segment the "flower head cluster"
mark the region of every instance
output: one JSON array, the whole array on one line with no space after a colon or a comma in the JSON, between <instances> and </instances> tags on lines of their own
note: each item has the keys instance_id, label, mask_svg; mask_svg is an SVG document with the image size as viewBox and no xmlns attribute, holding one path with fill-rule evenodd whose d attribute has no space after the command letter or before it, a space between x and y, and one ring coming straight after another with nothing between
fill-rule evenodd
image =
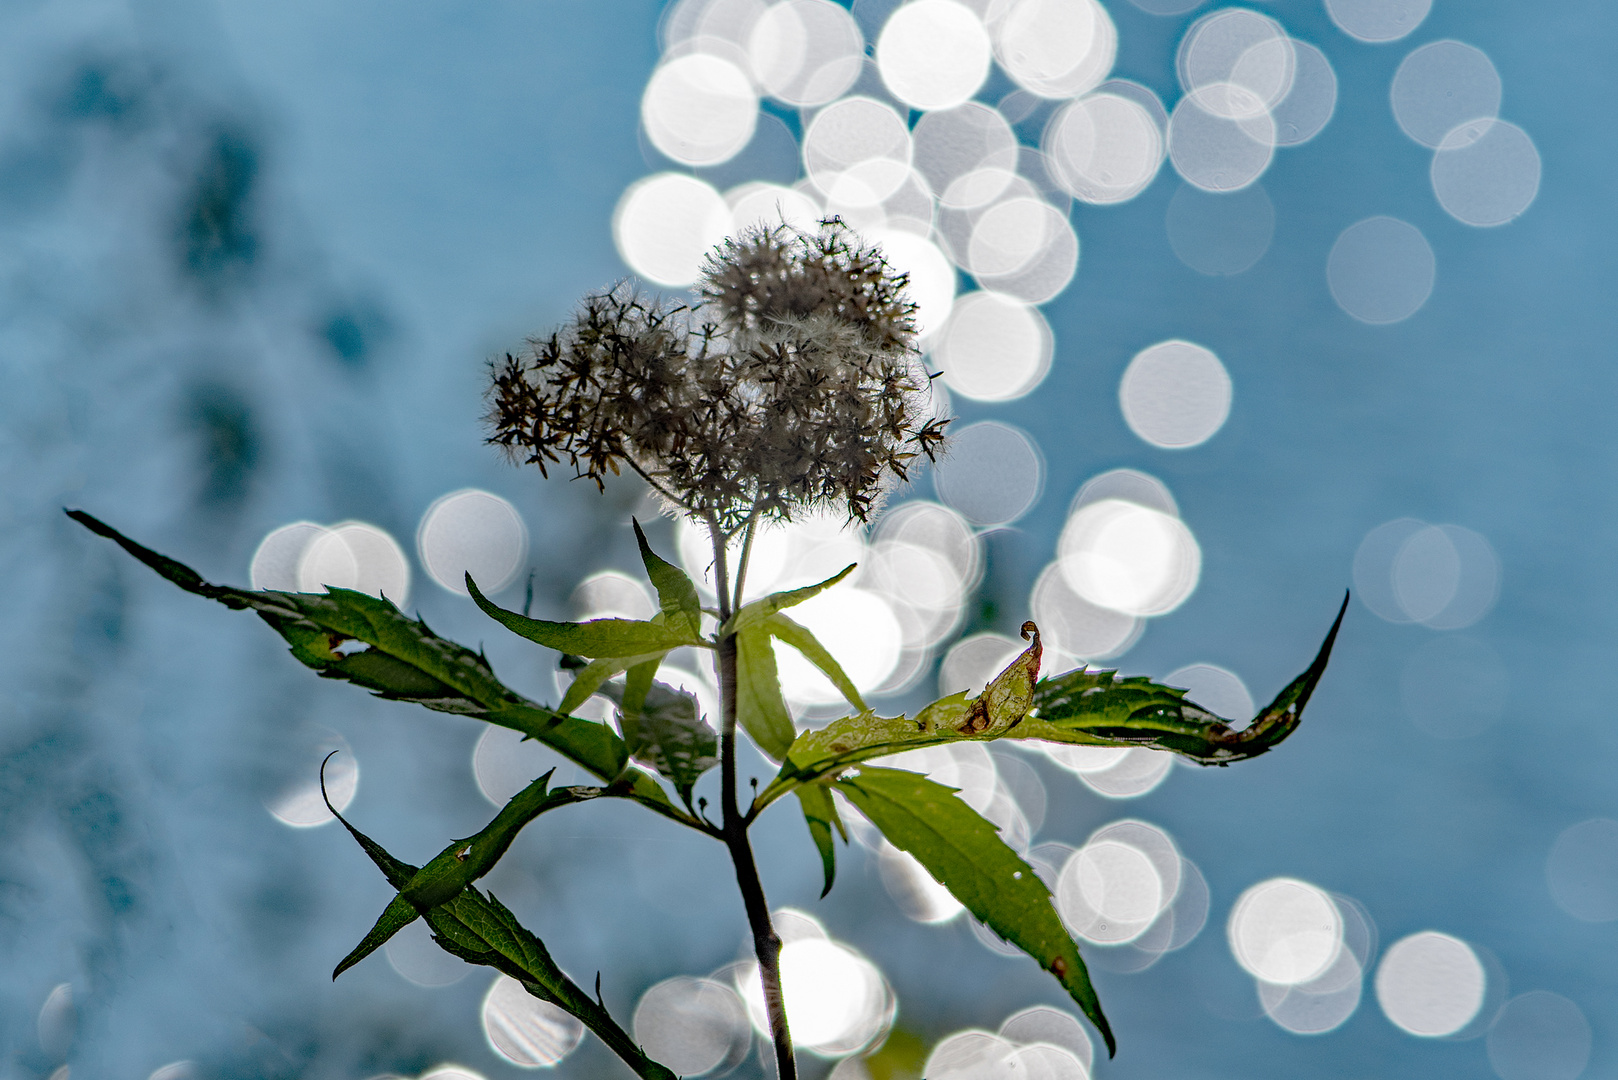
<instances>
[{"instance_id":1,"label":"flower head cluster","mask_svg":"<svg viewBox=\"0 0 1618 1080\"><path fill-rule=\"evenodd\" d=\"M578 475L598 482L627 463L679 509L730 532L756 516L785 520L810 507L838 505L862 521L919 453L932 459L942 445L945 421L930 417L929 382L915 346L914 305L904 296L908 279L834 218L810 233L779 226L728 240L706 261L695 306L671 306L644 298L625 285L586 297L571 323L493 364L489 440L545 473L547 464L566 461Z\"/></svg>"}]
</instances>

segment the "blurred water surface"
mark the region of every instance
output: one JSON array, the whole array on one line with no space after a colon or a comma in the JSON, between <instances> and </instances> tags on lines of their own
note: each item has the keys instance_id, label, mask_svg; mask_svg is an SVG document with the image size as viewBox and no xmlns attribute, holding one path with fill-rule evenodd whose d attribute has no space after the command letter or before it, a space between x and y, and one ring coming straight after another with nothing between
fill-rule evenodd
<instances>
[{"instance_id":1,"label":"blurred water surface","mask_svg":"<svg viewBox=\"0 0 1618 1080\"><path fill-rule=\"evenodd\" d=\"M1032 612L1066 655L1173 681L1213 708L1267 701L1311 656L1346 586L1357 589L1334 659L1300 732L1275 754L1227 770L1167 769L1156 758L987 751L924 762L1026 849L1087 948L1122 1051L1092 1064L1101 1077L1499 1076L1506 1080L1605 1075L1617 1068L1618 743L1606 679L1618 641L1613 198L1608 76L1618 23L1610 7L1285 0L1239 16L1181 0L1111 0L1117 58L1087 85L1012 29L979 40L981 6L945 4L883 37L893 4L814 9L815 75L662 84L673 105L642 113L655 68L691 53L740 69L797 41L779 10L765 38L723 36L759 13L738 2L703 24L690 3L424 5L17 1L0 5L0 541L7 588L0 643L0 1077L234 1077L516 1076L531 1065L578 1077L623 1071L591 1038L407 939L332 984L327 975L389 899L384 881L310 798L318 760L342 748L354 820L403 858L419 860L480 827L544 752L486 742L476 722L384 703L310 677L259 622L180 593L61 516L77 505L223 582L298 569L254 554L273 530L303 521L328 557L319 580L380 566L438 632L484 648L507 682L554 703L553 663L485 620L452 585L473 564L551 617L615 613L646 598L608 570L639 574L627 517L656 518L639 490L542 481L480 445L484 360L549 325L664 240L627 235L620 200L641 178L668 173L767 213L809 169L804 206L845 213L910 261L952 411L978 435L859 541L817 528L777 540L779 582L852 548L869 566L826 626L851 619L882 640L849 639L885 709L909 708L992 675ZM771 903L791 908L804 985L859 986L864 1013L815 1012L814 1076L891 1025L887 1055L843 1073L951 1075L987 1046L1013 1069L1089 1070L1089 1044L1063 1021L1055 982L981 932L897 853L861 833L826 901L804 826L783 809L756 834ZM583 983L599 968L605 1002L649 1041L687 1028L653 1006L703 1001L701 1039L669 1046L714 1075L765 1076L748 1046L742 916L720 849L624 807L588 806L545 820L488 880ZM814 109L850 94L900 134L863 158L811 123ZM1107 102L1048 126L1066 98L1106 78ZM1073 142L1093 128L1116 136L1107 176ZM794 693L807 718L827 715L810 680ZM673 557L682 537L658 520L653 541Z\"/></svg>"}]
</instances>

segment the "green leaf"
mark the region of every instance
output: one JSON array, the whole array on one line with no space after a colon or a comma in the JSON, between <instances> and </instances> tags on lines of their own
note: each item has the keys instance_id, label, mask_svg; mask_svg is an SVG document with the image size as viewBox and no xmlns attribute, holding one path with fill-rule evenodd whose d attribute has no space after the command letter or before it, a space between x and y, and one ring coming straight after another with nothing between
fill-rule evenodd
<instances>
[{"instance_id":1,"label":"green leaf","mask_svg":"<svg viewBox=\"0 0 1618 1080\"><path fill-rule=\"evenodd\" d=\"M628 667L622 691L618 693L608 692L619 706L620 718L619 730L633 758L637 752L644 749L646 740L640 731L640 719L662 658L658 657Z\"/></svg>"},{"instance_id":2,"label":"green leaf","mask_svg":"<svg viewBox=\"0 0 1618 1080\"><path fill-rule=\"evenodd\" d=\"M768 629L759 623L752 623L734 633L737 655L737 720L761 750L775 760L783 760L795 737L795 728L781 692L773 647Z\"/></svg>"},{"instance_id":3,"label":"green leaf","mask_svg":"<svg viewBox=\"0 0 1618 1080\"><path fill-rule=\"evenodd\" d=\"M830 790L823 784L803 785L795 789L812 839L820 854L823 866L824 885L821 897L825 897L831 890L835 881L836 857L832 834L833 827L846 843L847 835Z\"/></svg>"},{"instance_id":4,"label":"green leaf","mask_svg":"<svg viewBox=\"0 0 1618 1080\"><path fill-rule=\"evenodd\" d=\"M384 944L395 934L421 916L421 912L401 895L396 894L371 929L357 946L338 963L332 974L333 981Z\"/></svg>"},{"instance_id":5,"label":"green leaf","mask_svg":"<svg viewBox=\"0 0 1618 1080\"><path fill-rule=\"evenodd\" d=\"M639 664L655 661L659 663L668 655L665 651L633 657L592 660L578 672L557 708L558 712L570 714L597 692L612 678Z\"/></svg>"},{"instance_id":6,"label":"green leaf","mask_svg":"<svg viewBox=\"0 0 1618 1080\"><path fill-rule=\"evenodd\" d=\"M648 1057L598 1000L592 998L559 968L540 939L522 926L512 913L491 894L487 896L468 883L460 892L427 911L424 916L441 948L467 962L491 967L521 982L530 994L560 1007L583 1023L644 1080L678 1080L673 1072ZM403 889L421 870L397 859L332 808L332 812L396 889Z\"/></svg>"},{"instance_id":7,"label":"green leaf","mask_svg":"<svg viewBox=\"0 0 1618 1080\"><path fill-rule=\"evenodd\" d=\"M333 974L333 979L368 955L416 916L442 903L491 870L522 829L541 814L561 806L599 797L605 790L597 787L572 787L549 791L548 785L553 769L514 796L487 826L474 836L454 841L402 886L399 894L361 944L339 964ZM410 912L398 906L402 900Z\"/></svg>"},{"instance_id":8,"label":"green leaf","mask_svg":"<svg viewBox=\"0 0 1618 1080\"><path fill-rule=\"evenodd\" d=\"M665 561L653 552L638 522L631 519L642 559L649 578L658 593L665 624L673 631L699 638L701 630L701 608L695 585L681 569Z\"/></svg>"},{"instance_id":9,"label":"green leaf","mask_svg":"<svg viewBox=\"0 0 1618 1080\"><path fill-rule=\"evenodd\" d=\"M1204 765L1226 765L1267 753L1298 728L1305 707L1326 668L1349 601L1347 595L1313 662L1247 725L1237 731L1230 723L1184 699L1186 691L1154 684L1143 678L1115 679L1113 672L1077 671L1037 684L1034 693L1035 714L1018 729L1014 736L1085 745L1133 745L1171 751Z\"/></svg>"},{"instance_id":10,"label":"green leaf","mask_svg":"<svg viewBox=\"0 0 1618 1080\"><path fill-rule=\"evenodd\" d=\"M536 620L500 607L484 597L468 573L465 582L473 599L485 613L518 635L564 653L593 658L632 657L655 652L665 652L684 645L706 645L696 634L683 634L657 622L613 618L592 620L582 623Z\"/></svg>"},{"instance_id":11,"label":"green leaf","mask_svg":"<svg viewBox=\"0 0 1618 1080\"><path fill-rule=\"evenodd\" d=\"M629 757L623 742L608 726L559 713L532 702L499 682L483 655L435 635L422 620L405 618L389 601L349 590L329 589L325 595L244 590L209 583L189 567L138 544L83 511L69 510L66 514L95 533L109 539L178 587L236 610L252 610L286 640L294 657L323 677L350 682L386 699L417 703L431 709L475 717L517 731L540 742L605 781L624 777L629 796L666 816L688 820L651 777L633 770L624 773ZM351 641L367 647L361 651L337 651Z\"/></svg>"},{"instance_id":12,"label":"green leaf","mask_svg":"<svg viewBox=\"0 0 1618 1080\"><path fill-rule=\"evenodd\" d=\"M718 764L717 733L699 717L698 702L694 695L653 680L654 664L648 663L640 669L632 669L623 689L608 686L605 692L620 703L624 736L633 757L648 764L668 779L688 804L695 784L704 772ZM640 697L640 708L631 714L629 704L636 694ZM636 670L645 670L644 685L639 684Z\"/></svg>"},{"instance_id":13,"label":"green leaf","mask_svg":"<svg viewBox=\"0 0 1618 1080\"><path fill-rule=\"evenodd\" d=\"M1242 730L1186 699L1186 691L1158 684L1144 677L1118 678L1113 671L1077 670L1033 684L1030 709L1020 721L1012 721L1021 708L1031 661L1037 665L1037 645L1024 652L975 700L958 693L931 703L913 718L861 714L839 719L819 730L797 735L777 776L760 795L754 807L760 809L799 785L864 761L902 751L963 740L1034 739L1074 745L1144 747L1174 752L1204 765L1226 765L1268 752L1299 726L1304 708L1325 670L1347 606L1347 597L1310 667Z\"/></svg>"},{"instance_id":14,"label":"green leaf","mask_svg":"<svg viewBox=\"0 0 1618 1080\"><path fill-rule=\"evenodd\" d=\"M1029 865L1004 843L995 827L955 796L955 791L910 771L864 766L835 780L836 787L898 848L909 853L975 917L1036 960L1055 976L1101 1033L1111 1054L1116 1052L1115 1041L1077 947L1056 913L1049 890Z\"/></svg>"},{"instance_id":15,"label":"green leaf","mask_svg":"<svg viewBox=\"0 0 1618 1080\"><path fill-rule=\"evenodd\" d=\"M802 603L842 580L855 569L857 564L850 564L837 574L819 583L794 590L773 593L745 605L736 612L721 633L736 631L762 622L783 609Z\"/></svg>"},{"instance_id":16,"label":"green leaf","mask_svg":"<svg viewBox=\"0 0 1618 1080\"><path fill-rule=\"evenodd\" d=\"M851 705L861 713L870 711L858 689L831 654L814 636L810 630L783 614L777 613L765 620L765 625L772 636L793 647L825 674Z\"/></svg>"}]
</instances>

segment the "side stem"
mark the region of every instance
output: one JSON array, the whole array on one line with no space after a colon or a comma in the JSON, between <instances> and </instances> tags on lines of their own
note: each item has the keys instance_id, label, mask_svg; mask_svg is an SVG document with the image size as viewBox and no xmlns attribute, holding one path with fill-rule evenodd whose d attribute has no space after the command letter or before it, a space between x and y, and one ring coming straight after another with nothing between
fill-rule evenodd
<instances>
[{"instance_id":1,"label":"side stem","mask_svg":"<svg viewBox=\"0 0 1618 1080\"><path fill-rule=\"evenodd\" d=\"M734 634L721 637L716 649L721 698L722 723L720 731L722 836L731 857L750 926L777 1063L777 1080L797 1080L795 1058L786 1014L779 967L781 940L773 928L767 903L748 836L749 823L739 810L737 796L736 744L738 686L737 651ZM714 545L715 575L722 623L731 616L723 537L714 521L710 530Z\"/></svg>"}]
</instances>

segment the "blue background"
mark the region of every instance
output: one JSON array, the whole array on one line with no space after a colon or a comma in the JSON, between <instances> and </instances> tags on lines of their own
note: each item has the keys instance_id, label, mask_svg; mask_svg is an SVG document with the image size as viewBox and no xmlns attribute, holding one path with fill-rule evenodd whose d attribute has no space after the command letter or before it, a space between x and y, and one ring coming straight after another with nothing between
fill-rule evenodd
<instances>
[{"instance_id":1,"label":"blue background","mask_svg":"<svg viewBox=\"0 0 1618 1080\"><path fill-rule=\"evenodd\" d=\"M578 295L623 275L609 223L622 189L651 168L636 137L639 96L657 56L658 3L130 2L0 4L0 900L0 1077L44 1077L61 1062L38 1046L34 1018L53 985L72 983L79 1016L74 1077L138 1077L181 1057L220 1077L361 1077L457 1060L493 1078L523 1075L486 1049L476 1016L486 977L423 991L374 958L334 985L325 975L388 900L385 884L337 829L288 830L260 804L307 766L298 749L327 728L346 736L364 770L353 816L401 857L420 859L488 818L468 765L477 723L382 703L308 676L260 623L177 592L60 515L79 505L219 580L242 581L257 540L286 520L365 518L406 541L434 497L470 485L505 494L529 521L538 605L553 611L587 572L635 565L626 520L635 498L510 469L481 444L483 358L564 316ZM1230 770L1182 770L1137 803L1109 803L1046 767L1052 807L1041 837L1076 843L1111 818L1138 815L1164 826L1206 873L1214 901L1207 931L1142 975L1096 974L1122 1049L1103 1077L1486 1076L1484 1041L1421 1042L1388 1024L1369 994L1349 1023L1324 1037L1294 1037L1263 1018L1221 932L1235 895L1267 876L1298 876L1362 901L1386 943L1434 927L1489 949L1517 991L1548 988L1575 1001L1594 1029L1589 1076L1618 1073L1618 950L1612 925L1579 923L1554 904L1543 871L1551 842L1577 820L1618 814L1611 676L1615 589L1613 77L1618 18L1610 4L1438 3L1405 42L1365 46L1335 29L1317 0L1264 4L1295 35L1325 48L1341 80L1337 115L1313 144L1280 154L1263 181L1278 214L1273 246L1246 274L1205 278L1177 261L1164 234L1173 170L1127 205L1074 211L1084 255L1074 284L1045 310L1058 340L1055 367L1037 394L1007 405L956 404L963 419L1002 418L1036 435L1049 465L1044 499L1016 528L991 537L986 593L1011 631L1078 485L1108 467L1137 467L1166 481L1203 548L1201 587L1120 661L1126 671L1160 676L1193 661L1228 666L1265 700L1313 655L1368 529L1401 515L1459 524L1487 536L1503 565L1499 604L1468 634L1502 657L1510 694L1503 719L1470 739L1437 740L1412 723L1400 702L1400 673L1435 630L1387 624L1356 603L1302 730L1279 752ZM718 847L621 808L592 807L524 838L491 883L579 976L602 969L606 1001L621 1017L656 979L712 971L740 949L742 916ZM827 901L801 824L783 812L758 833L771 903L806 907L879 964L898 991L901 1024L929 1040L1061 994L1032 963L988 954L960 922L934 929L905 922L857 848ZM1427 183L1428 154L1394 125L1386 88L1409 48L1449 36L1486 50L1505 81L1503 116L1529 131L1544 161L1538 201L1513 225L1473 230L1444 214ZM1117 408L1117 381L1135 351L1174 336L1217 351L1236 385L1230 423L1201 449L1157 451L1130 434ZM1325 255L1344 227L1378 213L1417 224L1437 252L1437 286L1423 310L1394 327L1363 326L1337 309L1325 284ZM440 633L486 647L504 678L550 701L545 664L418 574L415 604ZM1119 75L1174 102L1173 49L1192 17L1155 18L1117 1ZM592 1077L620 1068L590 1042L556 1071Z\"/></svg>"}]
</instances>

